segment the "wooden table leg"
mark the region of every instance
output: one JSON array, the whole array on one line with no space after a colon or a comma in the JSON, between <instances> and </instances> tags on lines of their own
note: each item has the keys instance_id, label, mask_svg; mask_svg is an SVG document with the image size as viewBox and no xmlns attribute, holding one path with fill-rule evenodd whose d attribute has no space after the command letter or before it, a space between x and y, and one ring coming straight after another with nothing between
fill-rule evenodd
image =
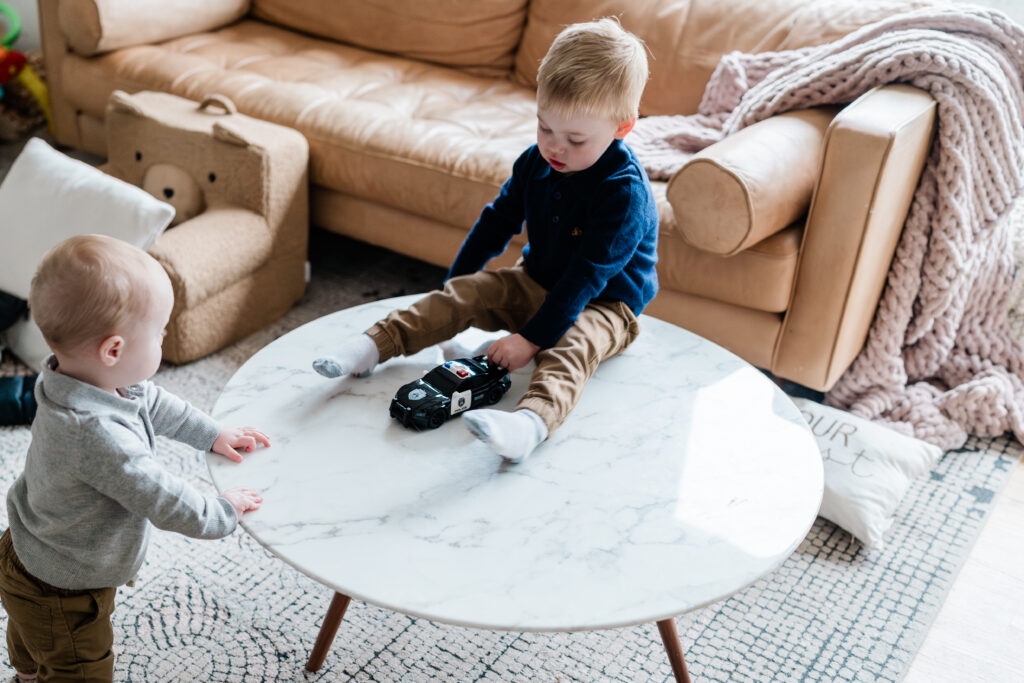
<instances>
[{"instance_id":1,"label":"wooden table leg","mask_svg":"<svg viewBox=\"0 0 1024 683\"><path fill-rule=\"evenodd\" d=\"M690 683L691 680L688 673L674 620L670 618L657 622L658 629L666 649L675 679L679 683Z\"/></svg>"},{"instance_id":2,"label":"wooden table leg","mask_svg":"<svg viewBox=\"0 0 1024 683\"><path fill-rule=\"evenodd\" d=\"M333 597L306 666L307 671L314 672L318 671L324 663L326 656L335 637L351 598L345 595L336 592Z\"/></svg>"}]
</instances>

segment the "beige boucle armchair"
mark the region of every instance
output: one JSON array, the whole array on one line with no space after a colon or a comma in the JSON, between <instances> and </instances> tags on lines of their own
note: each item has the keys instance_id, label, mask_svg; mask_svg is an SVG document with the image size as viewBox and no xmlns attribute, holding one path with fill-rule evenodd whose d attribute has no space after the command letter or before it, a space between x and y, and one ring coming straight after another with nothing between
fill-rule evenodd
<instances>
[{"instance_id":1,"label":"beige boucle armchair","mask_svg":"<svg viewBox=\"0 0 1024 683\"><path fill-rule=\"evenodd\" d=\"M448 265L483 206L494 197L516 158L535 138L535 81L538 62L564 24L615 14L651 51L651 74L640 115L694 113L710 74L724 52L781 50L834 40L860 26L926 3L915 0L591 0L576 2L556 0L397 0L383 4L352 0L209 0L201 5L161 0L39 0L41 29L57 137L65 144L105 155L104 118L107 99L113 90L160 90L198 101L213 91L227 95L242 113L299 130L310 143L311 220L313 224L440 265ZM774 374L823 391L835 382L862 347L932 134L935 102L920 90L899 86L876 89L839 111L805 112L769 120L705 150L688 178L654 183L661 213L659 294L647 312L708 337ZM517 255L508 252L497 264L510 263Z\"/></svg>"},{"instance_id":2,"label":"beige boucle armchair","mask_svg":"<svg viewBox=\"0 0 1024 683\"><path fill-rule=\"evenodd\" d=\"M304 293L308 227L307 141L296 131L237 113L232 102L216 94L199 103L161 92L126 93L115 90L107 104L106 121L108 163L103 170L171 204L177 210L171 228L159 236L149 253L163 266L172 283L175 301L163 345L163 358L178 364L205 356L275 321Z\"/></svg>"}]
</instances>

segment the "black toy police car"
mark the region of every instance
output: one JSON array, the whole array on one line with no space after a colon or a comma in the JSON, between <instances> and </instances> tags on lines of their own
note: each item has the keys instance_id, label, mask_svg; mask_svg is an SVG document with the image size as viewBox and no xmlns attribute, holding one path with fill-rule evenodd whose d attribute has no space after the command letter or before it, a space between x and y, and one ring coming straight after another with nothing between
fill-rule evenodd
<instances>
[{"instance_id":1,"label":"black toy police car","mask_svg":"<svg viewBox=\"0 0 1024 683\"><path fill-rule=\"evenodd\" d=\"M418 430L438 428L450 417L467 410L497 403L510 387L511 381L507 370L486 360L485 356L448 361L434 368L421 378L401 387L390 404L390 415L400 421L405 427Z\"/></svg>"}]
</instances>

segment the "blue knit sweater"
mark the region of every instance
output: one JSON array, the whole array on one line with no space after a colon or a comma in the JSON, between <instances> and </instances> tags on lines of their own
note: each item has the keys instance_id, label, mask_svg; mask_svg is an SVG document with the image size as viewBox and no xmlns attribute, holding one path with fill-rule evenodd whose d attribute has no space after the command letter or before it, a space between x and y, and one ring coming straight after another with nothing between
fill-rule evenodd
<instances>
[{"instance_id":1,"label":"blue knit sweater","mask_svg":"<svg viewBox=\"0 0 1024 683\"><path fill-rule=\"evenodd\" d=\"M513 236L521 231L525 220L528 242L523 252L525 271L549 292L543 305L518 333L542 348L552 347L569 328L586 305L596 298L622 301L638 315L656 294L658 287L655 265L657 258L658 215L649 179L630 148L617 139L591 167L568 176L552 169L533 145L514 163L513 172L497 196L485 209L468 235L448 273L448 277L475 272L504 250Z\"/></svg>"}]
</instances>

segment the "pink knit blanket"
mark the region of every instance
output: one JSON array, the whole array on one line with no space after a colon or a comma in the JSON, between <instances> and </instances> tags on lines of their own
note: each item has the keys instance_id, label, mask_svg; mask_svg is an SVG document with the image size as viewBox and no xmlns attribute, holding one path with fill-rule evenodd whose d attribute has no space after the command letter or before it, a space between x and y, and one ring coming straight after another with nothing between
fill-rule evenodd
<instances>
[{"instance_id":1,"label":"pink knit blanket","mask_svg":"<svg viewBox=\"0 0 1024 683\"><path fill-rule=\"evenodd\" d=\"M788 110L849 102L875 86L905 82L930 93L937 102L937 132L912 203L865 347L827 396L827 401L948 449L963 445L969 434L989 436L1011 432L1024 443L1024 351L1011 335L1006 315L1014 273L1009 211L1024 182L1024 30L1001 13L978 8L928 9L900 15L871 25L830 44L784 52L757 54L732 53L724 57L708 84L698 114L685 117L648 117L639 121L629 141L653 178L668 179L695 152L750 124Z\"/></svg>"}]
</instances>

